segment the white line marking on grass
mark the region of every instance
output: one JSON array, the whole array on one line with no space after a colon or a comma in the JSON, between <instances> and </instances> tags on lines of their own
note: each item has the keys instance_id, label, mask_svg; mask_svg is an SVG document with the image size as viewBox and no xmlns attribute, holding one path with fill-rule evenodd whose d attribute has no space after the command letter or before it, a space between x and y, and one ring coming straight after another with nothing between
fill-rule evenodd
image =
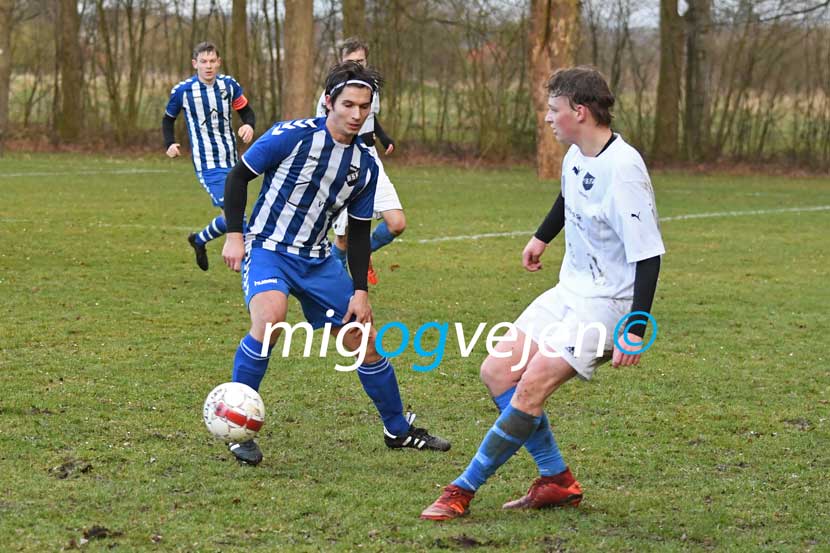
<instances>
[{"instance_id":1,"label":"white line marking on grass","mask_svg":"<svg viewBox=\"0 0 830 553\"><path fill-rule=\"evenodd\" d=\"M794 213L824 211L830 210L830 205L824 205L822 206L815 206L787 208L738 211L732 211L701 213L664 217L659 218L661 223L665 222L709 218L730 217L787 213ZM534 233L536 230L527 230L525 231L515 231L496 233L489 233L470 235L447 236L443 237L420 239L412 242L422 243L432 243L449 241L478 240L488 238L493 238L523 236L528 236ZM400 239L397 241L403 241L406 239Z\"/></svg>"},{"instance_id":2,"label":"white line marking on grass","mask_svg":"<svg viewBox=\"0 0 830 553\"><path fill-rule=\"evenodd\" d=\"M660 218L661 223L665 222L709 218L744 216L774 214L830 211L830 204L821 206L812 206L788 208L700 213L664 217ZM459 235L414 240L402 239L395 240L399 242L416 243L421 244L452 241L477 240L491 238L526 236L531 235L536 230L523 230L494 233L487 233L472 235ZM196 227L160 225L149 225L137 223L107 223L99 221L87 226L102 228L118 228L148 230L158 230L191 231ZM12 218L0 218L0 224L6 223L11 224L37 224L51 225L50 221Z\"/></svg>"},{"instance_id":3,"label":"white line marking on grass","mask_svg":"<svg viewBox=\"0 0 830 553\"><path fill-rule=\"evenodd\" d=\"M171 173L175 171L160 169L115 169L111 170L56 172L32 172L4 173L0 174L0 178L19 177L61 176L90 175L112 174L117 175L148 174Z\"/></svg>"}]
</instances>

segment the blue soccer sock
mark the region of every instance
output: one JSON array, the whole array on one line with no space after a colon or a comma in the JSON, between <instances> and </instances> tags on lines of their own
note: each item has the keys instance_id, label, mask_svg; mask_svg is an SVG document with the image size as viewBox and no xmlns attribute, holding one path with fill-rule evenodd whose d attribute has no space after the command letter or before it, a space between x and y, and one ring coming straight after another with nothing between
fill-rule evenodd
<instances>
[{"instance_id":1,"label":"blue soccer sock","mask_svg":"<svg viewBox=\"0 0 830 553\"><path fill-rule=\"evenodd\" d=\"M537 465L541 476L552 476L564 472L567 468L553 434L546 415L543 411L539 426L523 445L532 456ZM501 413L509 405L515 391L515 386L493 399Z\"/></svg>"},{"instance_id":2,"label":"blue soccer sock","mask_svg":"<svg viewBox=\"0 0 830 553\"><path fill-rule=\"evenodd\" d=\"M396 377L392 366L387 358L382 358L374 363L365 363L358 367L357 371L362 385L366 393L373 401L383 422L385 433L390 434L393 438L408 432L410 426L403 414L403 407Z\"/></svg>"},{"instance_id":3,"label":"blue soccer sock","mask_svg":"<svg viewBox=\"0 0 830 553\"><path fill-rule=\"evenodd\" d=\"M390 232L386 222L383 221L376 226L371 236L371 251L374 252L392 242L396 236Z\"/></svg>"},{"instance_id":4,"label":"blue soccer sock","mask_svg":"<svg viewBox=\"0 0 830 553\"><path fill-rule=\"evenodd\" d=\"M196 242L200 244L204 244L221 236L226 233L227 229L226 221L224 215L219 215L212 220L207 226L198 233L197 232Z\"/></svg>"},{"instance_id":5,"label":"blue soccer sock","mask_svg":"<svg viewBox=\"0 0 830 553\"><path fill-rule=\"evenodd\" d=\"M474 492L503 464L518 451L539 425L540 418L521 411L508 404L484 438L475 456L466 469L452 484Z\"/></svg>"},{"instance_id":6,"label":"blue soccer sock","mask_svg":"<svg viewBox=\"0 0 830 553\"><path fill-rule=\"evenodd\" d=\"M232 381L246 384L255 390L258 390L266 371L270 357L271 348L269 348L267 356L261 356L262 348L263 344L249 334L242 339L235 355L232 376Z\"/></svg>"},{"instance_id":7,"label":"blue soccer sock","mask_svg":"<svg viewBox=\"0 0 830 553\"><path fill-rule=\"evenodd\" d=\"M347 252L339 248L336 244L332 244L331 251L332 255L343 265L343 267L347 269Z\"/></svg>"}]
</instances>

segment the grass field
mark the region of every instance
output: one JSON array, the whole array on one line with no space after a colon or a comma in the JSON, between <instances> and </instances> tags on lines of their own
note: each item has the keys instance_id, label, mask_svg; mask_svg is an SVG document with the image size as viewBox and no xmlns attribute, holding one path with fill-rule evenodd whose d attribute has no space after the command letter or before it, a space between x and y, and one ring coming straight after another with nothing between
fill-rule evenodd
<instances>
[{"instance_id":1,"label":"grass field","mask_svg":"<svg viewBox=\"0 0 830 553\"><path fill-rule=\"evenodd\" d=\"M466 465L496 413L476 375L485 349L480 342L470 359L460 358L452 333L441 367L422 374L409 369L423 360L410 347L395 363L405 398L426 427L454 441L447 455L385 449L375 412L353 373L335 373L332 359L274 358L261 390L269 415L259 440L267 458L258 468L239 466L202 426L201 404L211 387L228 379L233 354L248 325L238 278L221 266L220 243L211 244L211 271L197 270L185 235L214 216L206 195L197 184L188 161L16 155L0 160L0 439L0 551L55 551L77 547L91 551L410 551L466 549L520 551L830 551L830 349L827 344L830 270L830 180L655 173L653 177L667 250L654 309L661 333L639 368L601 368L591 383L570 382L550 399L548 411L563 453L587 493L580 509L527 513L501 512L500 504L523 493L536 472L525 451L508 463L479 493L468 518L443 525L420 521L417 516ZM400 320L414 328L428 321L463 322L466 328L513 319L532 298L555 283L562 250L560 239L547 252L543 272L529 275L519 265L527 235L423 242L438 237L534 230L553 200L553 185L538 182L528 169L479 171L448 168L394 168L390 170L407 210L409 228L403 239L374 256L382 281L371 292L377 322ZM299 306L292 302L288 321L300 321Z\"/></svg>"}]
</instances>

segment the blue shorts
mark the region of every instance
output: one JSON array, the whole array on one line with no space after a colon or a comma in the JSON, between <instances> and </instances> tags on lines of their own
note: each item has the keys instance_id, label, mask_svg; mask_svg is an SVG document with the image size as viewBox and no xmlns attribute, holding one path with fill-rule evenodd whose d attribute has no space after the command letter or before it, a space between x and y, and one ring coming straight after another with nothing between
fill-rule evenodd
<instances>
[{"instance_id":1,"label":"blue shorts","mask_svg":"<svg viewBox=\"0 0 830 553\"><path fill-rule=\"evenodd\" d=\"M231 168L215 168L196 172L198 180L211 197L212 204L217 207L223 208L224 204L224 196L226 175L230 172Z\"/></svg>"},{"instance_id":2,"label":"blue shorts","mask_svg":"<svg viewBox=\"0 0 830 553\"><path fill-rule=\"evenodd\" d=\"M273 251L262 248L254 247L247 250L242 267L242 285L247 306L256 294L270 290L276 290L295 297L299 300L307 321L316 329L323 327L328 321L334 326L343 326L342 321L354 292L352 281L341 263L332 256L324 258L306 258L285 252ZM330 317L326 316L327 310L333 310L334 314Z\"/></svg>"}]
</instances>

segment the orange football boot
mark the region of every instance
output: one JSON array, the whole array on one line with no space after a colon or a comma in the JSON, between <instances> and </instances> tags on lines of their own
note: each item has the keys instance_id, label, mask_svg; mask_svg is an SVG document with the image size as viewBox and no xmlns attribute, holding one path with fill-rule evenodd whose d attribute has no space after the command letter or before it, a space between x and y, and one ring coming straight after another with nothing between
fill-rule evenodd
<instances>
[{"instance_id":1,"label":"orange football boot","mask_svg":"<svg viewBox=\"0 0 830 553\"><path fill-rule=\"evenodd\" d=\"M379 281L378 275L374 269L370 258L367 276L367 280L369 284L373 285L377 285Z\"/></svg>"},{"instance_id":2,"label":"orange football boot","mask_svg":"<svg viewBox=\"0 0 830 553\"><path fill-rule=\"evenodd\" d=\"M474 496L474 492L469 491L458 486L451 484L444 488L443 492L439 498L422 512L420 516L421 519L438 521L451 520L466 515L469 511L469 504Z\"/></svg>"}]
</instances>

